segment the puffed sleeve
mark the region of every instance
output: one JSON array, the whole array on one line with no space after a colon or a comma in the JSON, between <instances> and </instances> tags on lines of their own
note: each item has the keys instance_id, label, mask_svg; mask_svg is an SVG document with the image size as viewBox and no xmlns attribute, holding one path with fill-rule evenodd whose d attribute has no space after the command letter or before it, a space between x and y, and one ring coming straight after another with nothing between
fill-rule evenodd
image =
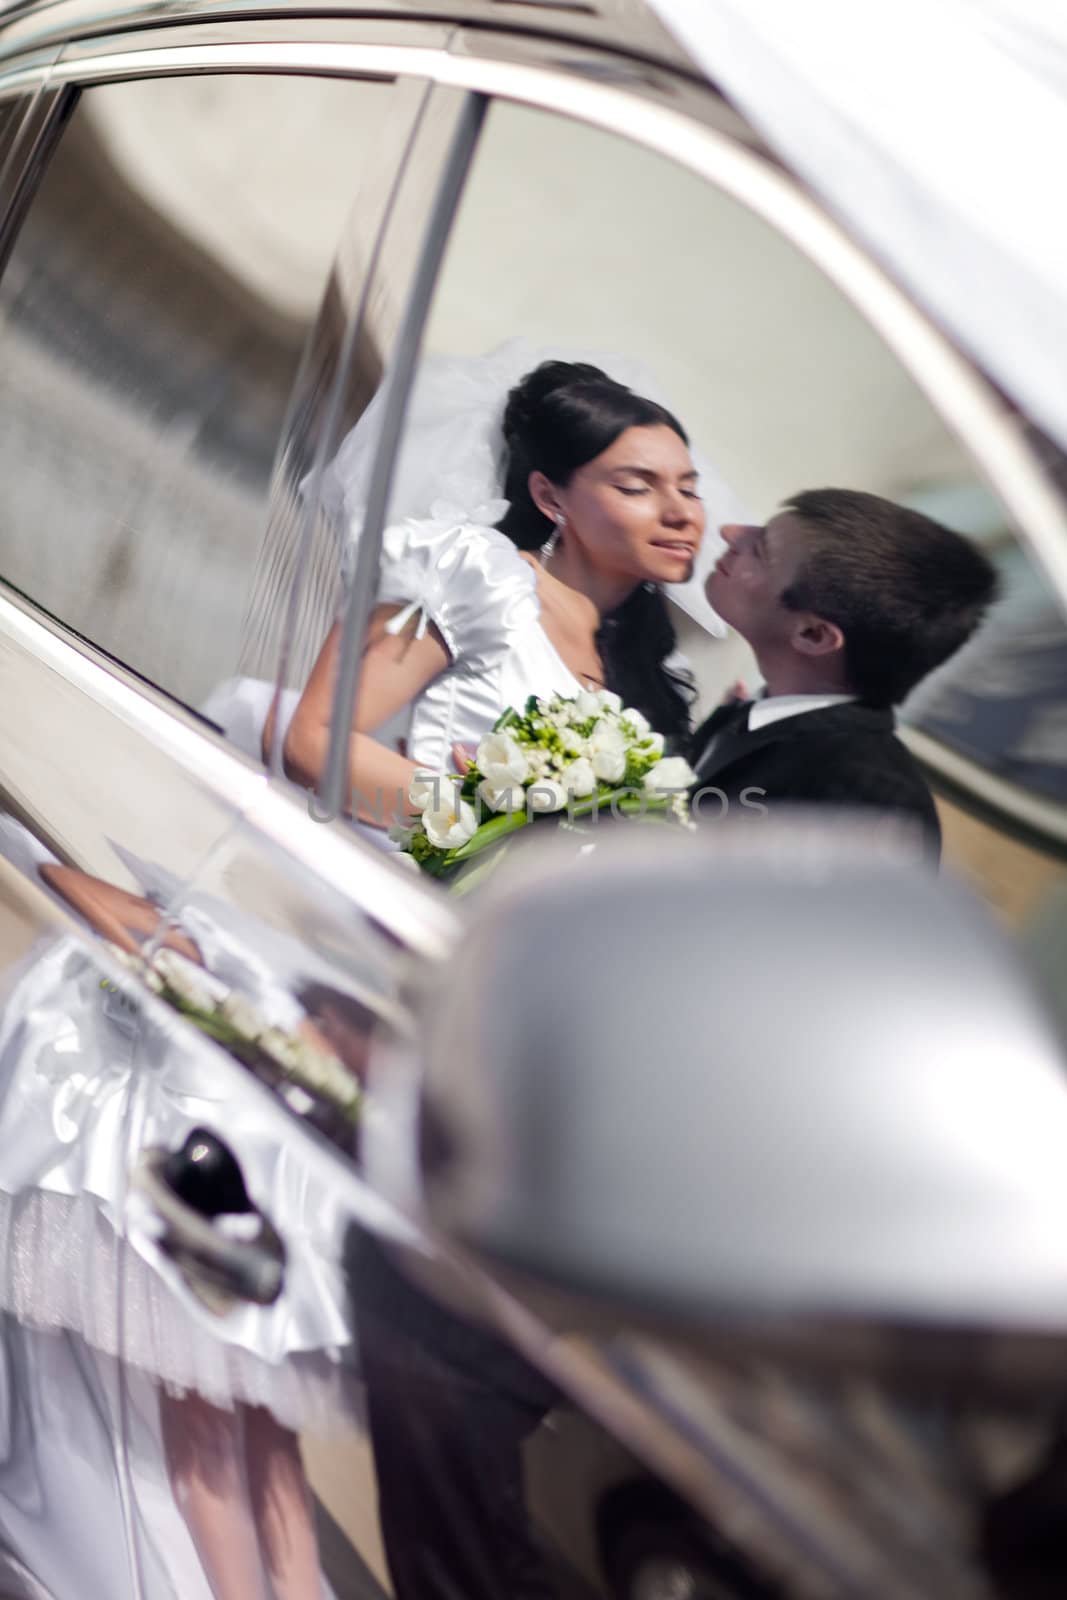
<instances>
[{"instance_id":1,"label":"puffed sleeve","mask_svg":"<svg viewBox=\"0 0 1067 1600\"><path fill-rule=\"evenodd\" d=\"M537 617L536 574L509 539L493 527L436 516L426 521L409 520L385 530L378 588L378 603L400 604L402 608L386 625L389 632L399 632L417 615L416 635L421 636L430 622L436 624L454 661L471 672L480 672L509 645L514 631Z\"/></svg>"}]
</instances>

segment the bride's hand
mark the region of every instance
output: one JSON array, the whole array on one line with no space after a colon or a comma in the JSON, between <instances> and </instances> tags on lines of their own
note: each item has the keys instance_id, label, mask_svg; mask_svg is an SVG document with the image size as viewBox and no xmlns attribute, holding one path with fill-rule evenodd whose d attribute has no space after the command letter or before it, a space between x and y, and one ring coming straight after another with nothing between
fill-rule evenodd
<instances>
[{"instance_id":1,"label":"bride's hand","mask_svg":"<svg viewBox=\"0 0 1067 1600\"><path fill-rule=\"evenodd\" d=\"M452 745L452 755L456 770L459 775L463 776L474 762L476 753L476 746L457 742Z\"/></svg>"}]
</instances>

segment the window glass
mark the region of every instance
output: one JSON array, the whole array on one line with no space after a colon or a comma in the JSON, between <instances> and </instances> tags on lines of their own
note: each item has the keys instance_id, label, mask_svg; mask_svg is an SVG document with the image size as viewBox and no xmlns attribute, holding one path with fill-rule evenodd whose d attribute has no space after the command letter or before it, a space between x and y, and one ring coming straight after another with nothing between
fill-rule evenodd
<instances>
[{"instance_id":1,"label":"window glass","mask_svg":"<svg viewBox=\"0 0 1067 1600\"><path fill-rule=\"evenodd\" d=\"M997 771L1061 809L1063 804L1057 690L1059 610L964 448L892 353L840 291L764 221L685 170L613 136L529 109L495 102L473 164L432 306L418 380L398 464L391 520L431 519L446 544L449 522L500 520L506 458L501 422L508 387L546 356L588 361L670 408L686 428L699 472L708 528L690 582L663 584L679 654L666 664L693 674L690 727L697 728L739 679L757 696L765 681L741 626L724 627L703 597L704 582L724 549L719 525L765 525L797 492L828 488L869 493L946 525L986 550L1000 572L1004 598L978 636L907 704L905 734L925 756L954 743L969 756L962 790L933 765L947 862L975 879L1001 911L1008 908L993 879L1012 874L1008 825L981 787ZM390 713L379 741L410 762L450 771L453 739L474 740L507 704L595 678L604 662L567 632L574 618L557 606L547 653L536 626L503 649L492 593L473 568L455 591L439 592L442 568L399 532L387 540L378 598L397 615L407 604L410 648L395 655L396 694L382 690L381 653L359 728L367 735L380 708ZM1042 708L1027 720L1026 748L1015 750L1020 727L1006 705L961 744L959 705L952 730L941 690L974 672L1005 630L1040 658ZM1029 836L1034 886L1023 920L1033 917L1062 875L1053 829ZM351 775L373 791L361 817L380 833L390 809L354 744ZM423 672L440 672L399 706L426 628L433 624L444 653L426 656ZM365 461L358 429L336 459L358 502ZM974 809L986 804L982 849L976 849ZM559 592L536 576L537 606ZM728 800L711 806L716 817L738 803L728 784ZM402 769L386 766L388 798Z\"/></svg>"},{"instance_id":2,"label":"window glass","mask_svg":"<svg viewBox=\"0 0 1067 1600\"><path fill-rule=\"evenodd\" d=\"M359 202L348 215L317 322L295 386L282 450L278 457L267 529L260 549L242 633L235 698L260 707L265 679L281 685L276 717L283 736L268 738L273 762L282 766L285 729L336 617L353 548L348 537L352 509L333 464L340 442L357 426L387 370L438 181L464 95L409 79L393 85L389 124L379 131L381 153L376 168L363 176ZM376 423L371 415L359 431L365 443L375 437ZM226 694L212 699L211 708L234 697Z\"/></svg>"},{"instance_id":3,"label":"window glass","mask_svg":"<svg viewBox=\"0 0 1067 1600\"><path fill-rule=\"evenodd\" d=\"M24 96L13 96L0 102L0 179L6 175L5 170L28 103Z\"/></svg>"},{"instance_id":4,"label":"window glass","mask_svg":"<svg viewBox=\"0 0 1067 1600\"><path fill-rule=\"evenodd\" d=\"M182 700L197 706L235 669L255 555L264 530L274 457L294 380L347 214L368 183L377 204L383 132L388 127L393 86L298 77L221 76L114 84L84 92L42 182L0 285L5 357L0 383L3 466L0 575L64 623Z\"/></svg>"}]
</instances>

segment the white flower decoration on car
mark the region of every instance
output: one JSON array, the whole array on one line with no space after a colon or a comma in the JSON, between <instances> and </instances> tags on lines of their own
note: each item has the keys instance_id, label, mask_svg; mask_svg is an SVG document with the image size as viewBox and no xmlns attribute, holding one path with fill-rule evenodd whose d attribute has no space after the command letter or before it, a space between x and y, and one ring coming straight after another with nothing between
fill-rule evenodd
<instances>
[{"instance_id":1,"label":"white flower decoration on car","mask_svg":"<svg viewBox=\"0 0 1067 1600\"><path fill-rule=\"evenodd\" d=\"M474 808L455 791L452 803L443 805L437 809L424 811L422 815L426 834L432 844L438 848L447 850L457 848L468 842L478 828L478 821Z\"/></svg>"}]
</instances>

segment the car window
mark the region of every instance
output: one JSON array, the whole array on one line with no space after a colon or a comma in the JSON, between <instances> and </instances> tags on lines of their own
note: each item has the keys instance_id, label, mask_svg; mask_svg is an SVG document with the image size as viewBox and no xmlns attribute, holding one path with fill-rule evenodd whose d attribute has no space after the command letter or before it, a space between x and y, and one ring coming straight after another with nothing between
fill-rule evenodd
<instances>
[{"instance_id":1,"label":"car window","mask_svg":"<svg viewBox=\"0 0 1067 1600\"><path fill-rule=\"evenodd\" d=\"M535 627L519 650L493 651L491 587L470 570L470 607L431 592L440 575L426 551L435 537L447 544L449 523L500 521L505 451L500 425L507 388L547 356L590 362L668 407L685 427L699 474L708 528L691 582L664 586L677 649L666 665L693 680L690 724L697 728L739 679L755 695L764 682L740 630L722 626L703 597L703 583L723 551L720 524L765 525L794 494L828 488L865 492L936 520L982 547L1001 571L1004 596L980 634L938 681L966 672L1023 604L1025 633L1033 643L1038 616L1021 595L1041 579L969 454L879 335L839 289L786 239L737 200L660 157L615 136L531 109L498 102L492 105L433 299L420 368L398 462L378 598L401 612L413 649L396 655L397 694L365 703L360 728L367 734L380 702L390 710L380 742L435 770L451 770L453 733L469 739L529 689L562 691L595 665L567 640L566 621L556 623L555 649L539 656ZM994 815L979 826L974 816L983 775L1006 768L1012 742L999 722L974 747L965 793L934 768L946 864L972 878L1001 910L995 879L1011 875L1015 842ZM334 472L352 507L342 537L356 539L367 464L365 431L355 430L335 457ZM426 666L443 673L398 710L395 705L429 623L436 623L448 656ZM1051 838L1030 838L1034 887L1025 918L1034 915L1062 874ZM1013 779L1060 803L1047 756L1018 765ZM929 699L926 712L904 718L942 748L955 737ZM391 805L373 797L362 815L380 835ZM739 805L733 793L707 803L711 821ZM404 535L402 525L409 518L431 522L437 534ZM1055 600L1043 589L1040 605L1058 618ZM523 593L536 576L513 567ZM539 567L539 539L527 553Z\"/></svg>"},{"instance_id":2,"label":"car window","mask_svg":"<svg viewBox=\"0 0 1067 1600\"><path fill-rule=\"evenodd\" d=\"M275 452L310 328L316 322L345 218L363 202L363 249L373 243L394 86L281 76L207 76L95 86L82 94L39 188L0 284L5 359L0 388L4 464L0 534L0 576L66 625L188 705L200 707L235 670L254 563L267 519Z\"/></svg>"}]
</instances>

